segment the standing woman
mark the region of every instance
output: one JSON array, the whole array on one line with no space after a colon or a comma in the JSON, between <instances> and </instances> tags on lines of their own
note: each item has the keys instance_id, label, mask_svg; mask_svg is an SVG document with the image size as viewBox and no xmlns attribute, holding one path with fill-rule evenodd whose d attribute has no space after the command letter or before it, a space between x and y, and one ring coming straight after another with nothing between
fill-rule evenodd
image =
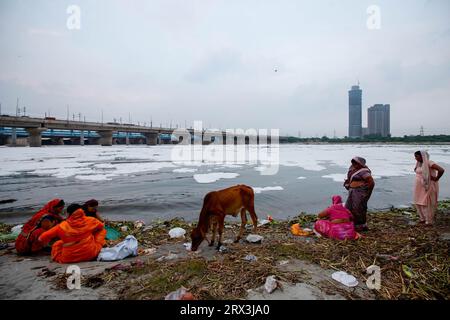
<instances>
[{"instance_id":1,"label":"standing woman","mask_svg":"<svg viewBox=\"0 0 450 320\"><path fill-rule=\"evenodd\" d=\"M366 159L359 157L354 157L351 161L352 164L349 169L344 185L347 190L349 190L349 194L345 206L352 214L356 232L357 231L368 231L367 222L367 203L370 198L375 185L374 181L371 174L371 170L366 165Z\"/></svg>"},{"instance_id":2,"label":"standing woman","mask_svg":"<svg viewBox=\"0 0 450 320\"><path fill-rule=\"evenodd\" d=\"M439 186L438 182L444 173L444 169L432 161L430 161L428 152L424 151L418 151L414 154L417 162L414 170L416 174L414 197L414 203L419 214L420 218L420 223L425 223L425 225L433 225L434 221L434 215L437 208L439 191Z\"/></svg>"}]
</instances>

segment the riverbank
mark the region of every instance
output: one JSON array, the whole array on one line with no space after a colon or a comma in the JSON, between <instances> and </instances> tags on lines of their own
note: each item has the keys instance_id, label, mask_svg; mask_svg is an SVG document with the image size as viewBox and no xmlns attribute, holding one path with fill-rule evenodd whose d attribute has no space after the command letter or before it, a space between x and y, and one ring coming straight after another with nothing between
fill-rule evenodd
<instances>
[{"instance_id":1,"label":"riverbank","mask_svg":"<svg viewBox=\"0 0 450 320\"><path fill-rule=\"evenodd\" d=\"M218 252L204 241L197 253L185 250L184 244L190 239L170 239L167 232L173 227L183 227L189 233L193 225L182 220L158 221L141 228L135 228L133 222L110 222L117 227L127 226L127 231L121 233L121 239L132 233L139 241L139 256L116 262L87 262L78 264L82 271L82 290L67 290L66 283L65 266L51 262L49 256L21 257L16 255L13 248L0 250L0 298L5 299L163 299L169 293L183 286L189 290L196 299L450 299L450 265L449 250L450 230L450 201L440 202L436 226L432 228L417 225L418 217L413 208L395 209L384 212L373 212L369 214L370 231L357 241L336 241L313 236L297 237L290 234L290 226L298 222L304 227L311 227L315 217L303 213L290 220L277 221L261 226L257 233L265 238L258 244L251 244L244 241L235 244L231 241L239 229L238 220L227 220L224 238L227 251ZM366 287L367 267L374 264L381 267L381 290L371 290ZM331 274L335 271L347 271L359 280L358 287L348 288L332 279ZM273 275L278 279L280 286L271 295L263 289L266 278ZM256 256L256 261L248 261L244 259L248 255ZM1 225L1 231L8 231L11 226ZM108 244L114 245L118 240Z\"/></svg>"}]
</instances>

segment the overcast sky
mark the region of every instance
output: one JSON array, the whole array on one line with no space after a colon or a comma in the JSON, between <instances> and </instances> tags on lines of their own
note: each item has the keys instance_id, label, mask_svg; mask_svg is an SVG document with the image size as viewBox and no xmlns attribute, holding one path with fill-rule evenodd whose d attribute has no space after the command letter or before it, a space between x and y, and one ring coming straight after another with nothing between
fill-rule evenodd
<instances>
[{"instance_id":1,"label":"overcast sky","mask_svg":"<svg viewBox=\"0 0 450 320\"><path fill-rule=\"evenodd\" d=\"M334 1L268 0L208 0L88 1L0 0L0 101L3 113L15 113L16 98L20 97L20 107L26 106L28 115L41 116L46 112L65 120L68 106L71 114L80 112L87 120L100 121L102 109L105 121L121 118L128 123L129 112L133 121L167 125L202 120L206 126L225 128L279 128L282 134L309 136L333 135L344 136L348 131L348 91L359 79L363 94L363 125L367 120L367 107L377 103L391 103L391 130L393 135L418 134L422 124L426 134L450 133L450 0L339 0ZM68 5L78 5L81 11L80 29L68 30ZM380 29L369 29L367 7L377 5L380 9Z\"/></svg>"}]
</instances>

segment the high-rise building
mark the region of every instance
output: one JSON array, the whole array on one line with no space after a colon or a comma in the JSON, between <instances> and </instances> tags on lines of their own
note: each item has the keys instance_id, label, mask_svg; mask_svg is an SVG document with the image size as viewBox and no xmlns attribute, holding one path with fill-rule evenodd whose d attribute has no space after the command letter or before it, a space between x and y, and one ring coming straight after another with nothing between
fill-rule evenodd
<instances>
[{"instance_id":1,"label":"high-rise building","mask_svg":"<svg viewBox=\"0 0 450 320\"><path fill-rule=\"evenodd\" d=\"M388 104L385 105L381 104L376 104L368 109L368 130L370 135L378 135L384 137L390 136L390 105Z\"/></svg>"},{"instance_id":2,"label":"high-rise building","mask_svg":"<svg viewBox=\"0 0 450 320\"><path fill-rule=\"evenodd\" d=\"M351 138L357 138L362 137L362 91L358 85L354 85L349 92L349 129L348 136Z\"/></svg>"}]
</instances>

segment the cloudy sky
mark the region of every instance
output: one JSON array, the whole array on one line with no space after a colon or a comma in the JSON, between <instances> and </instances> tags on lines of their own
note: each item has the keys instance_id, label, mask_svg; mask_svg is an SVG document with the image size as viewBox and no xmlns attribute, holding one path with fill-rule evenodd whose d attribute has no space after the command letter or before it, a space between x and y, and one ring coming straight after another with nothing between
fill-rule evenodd
<instances>
[{"instance_id":1,"label":"cloudy sky","mask_svg":"<svg viewBox=\"0 0 450 320\"><path fill-rule=\"evenodd\" d=\"M363 91L363 109L377 103L391 103L391 126L393 135L418 134L422 124L426 134L450 133L450 0L329 0L313 1L291 0L158 0L36 1L0 0L0 101L3 113L15 114L16 98L29 115L42 116L46 113L65 119L68 104L70 115L79 113L88 120L100 121L102 112L105 121L119 119L153 123L189 125L195 120L202 120L207 127L232 128L279 128L282 134L309 136L346 135L348 123L348 89L359 80ZM80 29L69 29L66 23L74 21L66 9L72 4L80 8ZM376 20L376 14L366 12L372 4L380 8L380 21ZM363 114L363 125L366 121L366 110Z\"/></svg>"}]
</instances>

